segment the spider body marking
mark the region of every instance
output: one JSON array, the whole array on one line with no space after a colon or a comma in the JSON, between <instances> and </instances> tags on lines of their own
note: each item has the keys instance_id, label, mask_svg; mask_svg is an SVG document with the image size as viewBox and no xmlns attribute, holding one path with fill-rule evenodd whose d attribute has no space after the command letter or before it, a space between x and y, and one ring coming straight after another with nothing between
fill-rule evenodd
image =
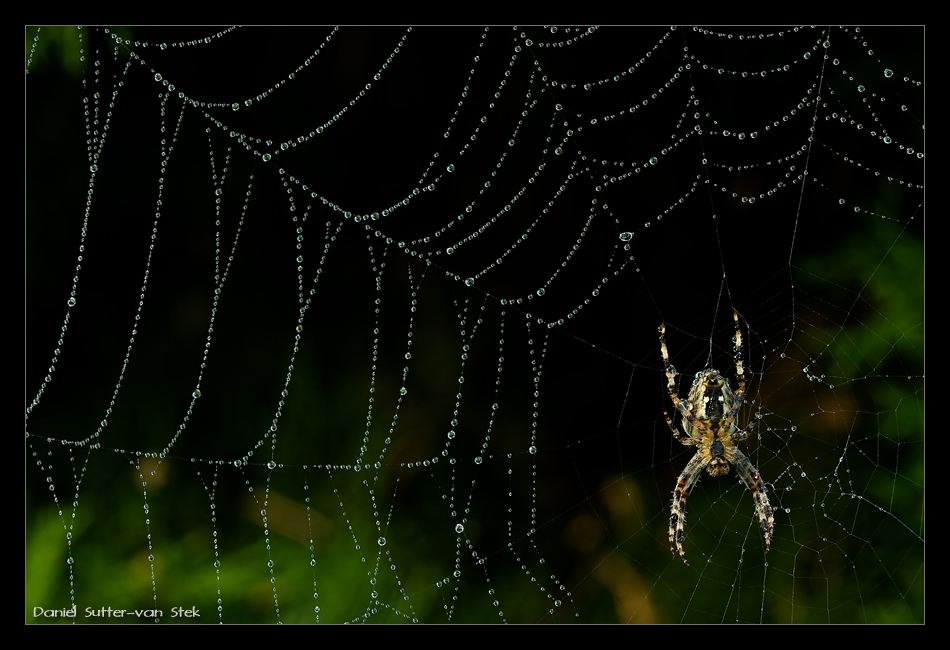
<instances>
[{"instance_id":1,"label":"spider body marking","mask_svg":"<svg viewBox=\"0 0 950 650\"><path fill-rule=\"evenodd\" d=\"M664 416L675 438L685 446L695 446L697 451L678 478L673 497L669 529L670 551L675 555L677 551L688 566L683 546L686 498L706 470L713 478L728 474L731 465L735 465L740 480L753 492L755 507L765 539L765 552L769 552L774 526L773 511L769 503L765 485L756 469L735 444L748 438L748 432L737 427L736 418L746 390L741 348L742 340L738 317L734 310L733 314L735 325L734 350L739 388L733 392L727 379L714 368L708 368L696 374L690 391L685 401L677 395L675 381L677 370L670 362L665 337L665 323L660 326L661 351L670 398L681 417L678 429L664 409Z\"/></svg>"}]
</instances>

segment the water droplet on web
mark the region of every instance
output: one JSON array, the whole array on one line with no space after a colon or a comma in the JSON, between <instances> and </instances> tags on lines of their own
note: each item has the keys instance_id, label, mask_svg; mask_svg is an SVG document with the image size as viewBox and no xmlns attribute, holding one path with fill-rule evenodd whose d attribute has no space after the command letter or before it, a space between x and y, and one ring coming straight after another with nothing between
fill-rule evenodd
<instances>
[{"instance_id":1,"label":"water droplet on web","mask_svg":"<svg viewBox=\"0 0 950 650\"><path fill-rule=\"evenodd\" d=\"M455 532L459 534L463 533L464 532L464 528L463 524L460 523L455 526Z\"/></svg>"},{"instance_id":2,"label":"water droplet on web","mask_svg":"<svg viewBox=\"0 0 950 650\"><path fill-rule=\"evenodd\" d=\"M387 542L387 541L385 537L382 536L378 538L377 542L380 547L385 546Z\"/></svg>"}]
</instances>

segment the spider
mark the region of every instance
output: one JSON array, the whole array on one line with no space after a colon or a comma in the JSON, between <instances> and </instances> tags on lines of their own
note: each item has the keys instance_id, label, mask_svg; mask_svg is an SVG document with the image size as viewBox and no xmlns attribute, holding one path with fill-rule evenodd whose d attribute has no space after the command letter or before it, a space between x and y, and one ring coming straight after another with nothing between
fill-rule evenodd
<instances>
[{"instance_id":1,"label":"spider","mask_svg":"<svg viewBox=\"0 0 950 650\"><path fill-rule=\"evenodd\" d=\"M676 370L670 362L665 339L665 323L660 326L661 352L671 400L681 415L680 424L683 430L677 429L665 409L664 416L675 438L684 445L697 447L697 451L678 478L673 497L669 529L670 550L675 556L677 549L685 564L689 565L683 547L686 498L705 470L714 478L729 473L730 464L735 465L740 479L753 493L756 510L765 539L765 552L769 552L774 526L773 512L767 497L766 488L757 471L746 456L736 447L736 443L746 439L749 432L738 428L735 421L745 392L741 334L737 313L733 311L735 325L734 348L738 382L738 389L733 393L728 380L715 369L709 368L697 373L687 398L683 400L677 394L675 384Z\"/></svg>"}]
</instances>

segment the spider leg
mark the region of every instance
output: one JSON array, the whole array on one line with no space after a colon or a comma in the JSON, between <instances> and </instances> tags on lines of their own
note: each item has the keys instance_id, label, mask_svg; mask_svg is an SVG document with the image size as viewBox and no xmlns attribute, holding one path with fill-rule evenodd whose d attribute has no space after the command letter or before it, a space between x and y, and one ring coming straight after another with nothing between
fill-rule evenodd
<instances>
[{"instance_id":1,"label":"spider leg","mask_svg":"<svg viewBox=\"0 0 950 650\"><path fill-rule=\"evenodd\" d=\"M724 421L724 426L727 431L731 429L737 415L739 409L744 400L745 384L742 348L742 336L737 313L733 311L735 331L734 340L734 356L736 364L738 387L734 394L734 401L732 407ZM743 434L740 438L745 439L749 433L737 429L730 434L734 439L738 438L740 433Z\"/></svg>"},{"instance_id":2,"label":"spider leg","mask_svg":"<svg viewBox=\"0 0 950 650\"><path fill-rule=\"evenodd\" d=\"M744 391L745 383L744 376L741 331L737 314L734 310L733 314L736 333L734 338L735 344L734 350L739 386L736 392L737 399Z\"/></svg>"},{"instance_id":3,"label":"spider leg","mask_svg":"<svg viewBox=\"0 0 950 650\"><path fill-rule=\"evenodd\" d=\"M676 487L674 491L671 512L669 531L670 550L673 555L678 551L685 564L689 565L683 547L686 505L686 499L693 487L698 481L707 464L701 453L697 452L690 461L678 478Z\"/></svg>"},{"instance_id":4,"label":"spider leg","mask_svg":"<svg viewBox=\"0 0 950 650\"><path fill-rule=\"evenodd\" d=\"M666 409L663 410L666 421L674 436L674 438L684 445L696 445L695 441L687 435L680 429L676 428Z\"/></svg>"},{"instance_id":5,"label":"spider leg","mask_svg":"<svg viewBox=\"0 0 950 650\"><path fill-rule=\"evenodd\" d=\"M665 322L660 327L661 354L667 379L667 390L674 405L691 426L697 429L703 434L710 434L709 430L703 422L695 418L688 406L689 402L679 398L675 386L675 378L678 373L670 361L665 339ZM693 437L679 431L674 427L672 421L664 409L667 422L678 441L685 445L696 444Z\"/></svg>"},{"instance_id":6,"label":"spider leg","mask_svg":"<svg viewBox=\"0 0 950 650\"><path fill-rule=\"evenodd\" d=\"M765 485L756 469L742 452L736 448L734 462L738 475L748 489L752 490L755 502L755 507L764 536L765 542L765 552L769 552L774 526L773 510L769 502Z\"/></svg>"}]
</instances>

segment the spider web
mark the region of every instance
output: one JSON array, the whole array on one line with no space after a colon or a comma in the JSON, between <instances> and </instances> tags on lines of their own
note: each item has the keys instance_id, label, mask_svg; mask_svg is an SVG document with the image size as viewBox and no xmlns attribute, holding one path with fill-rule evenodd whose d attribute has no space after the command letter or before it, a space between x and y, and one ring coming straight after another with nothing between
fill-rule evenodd
<instances>
[{"instance_id":1,"label":"spider web","mask_svg":"<svg viewBox=\"0 0 950 650\"><path fill-rule=\"evenodd\" d=\"M924 483L923 418L923 28L294 28L52 28L26 28L25 244L26 620L258 622L906 622L923 620ZM735 475L702 478L687 502L686 564L670 553L667 535L673 487L693 451L674 441L662 413L671 409L656 330L663 321L681 396L695 372L714 366L734 382L732 309L740 314L748 389L738 422L752 433L740 447L767 482L776 530L767 556L752 497ZM36 616L34 610L75 608L76 618Z\"/></svg>"}]
</instances>

